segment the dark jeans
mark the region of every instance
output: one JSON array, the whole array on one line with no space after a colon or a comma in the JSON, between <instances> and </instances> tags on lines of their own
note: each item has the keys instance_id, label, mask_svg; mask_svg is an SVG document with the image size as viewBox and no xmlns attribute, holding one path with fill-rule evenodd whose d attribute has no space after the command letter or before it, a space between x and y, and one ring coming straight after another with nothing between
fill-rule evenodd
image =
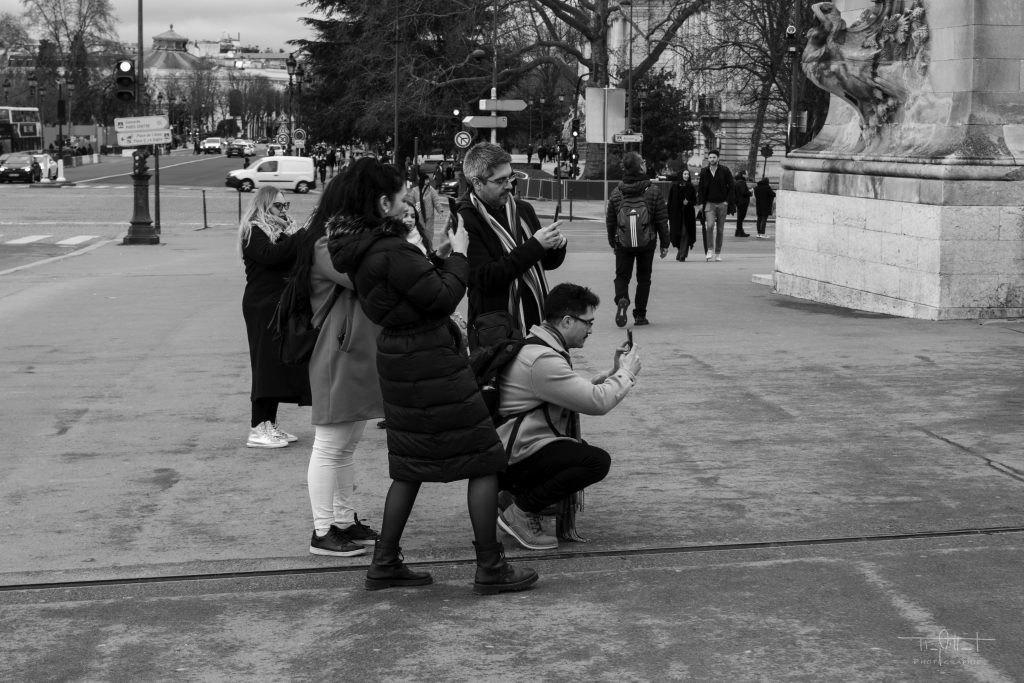
<instances>
[{"instance_id":1,"label":"dark jeans","mask_svg":"<svg viewBox=\"0 0 1024 683\"><path fill-rule=\"evenodd\" d=\"M762 235L765 234L768 217L767 215L763 216L759 215L757 217L757 233Z\"/></svg>"},{"instance_id":2,"label":"dark jeans","mask_svg":"<svg viewBox=\"0 0 1024 683\"><path fill-rule=\"evenodd\" d=\"M737 206L736 229L736 234L740 234L744 233L743 224L749 207L749 203L738 203Z\"/></svg>"},{"instance_id":3,"label":"dark jeans","mask_svg":"<svg viewBox=\"0 0 1024 683\"><path fill-rule=\"evenodd\" d=\"M505 473L499 475L499 487L514 493L516 506L527 512L538 513L545 508L566 498L570 495L604 479L610 468L610 456L606 451L591 445L568 440L557 440L547 445L523 460L509 466Z\"/></svg>"},{"instance_id":4,"label":"dark jeans","mask_svg":"<svg viewBox=\"0 0 1024 683\"><path fill-rule=\"evenodd\" d=\"M646 314L648 300L650 291L654 257L657 247L655 243L648 250L640 252L630 252L618 246L615 251L616 259L616 268L614 284L616 302L624 297L629 301L628 287L632 274L635 260L637 281L634 304L634 317Z\"/></svg>"}]
</instances>

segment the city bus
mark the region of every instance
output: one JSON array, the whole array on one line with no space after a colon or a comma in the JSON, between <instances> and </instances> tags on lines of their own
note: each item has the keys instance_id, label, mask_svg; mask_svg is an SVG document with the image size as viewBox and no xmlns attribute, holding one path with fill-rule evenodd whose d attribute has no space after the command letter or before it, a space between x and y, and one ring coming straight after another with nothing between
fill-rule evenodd
<instances>
[{"instance_id":1,"label":"city bus","mask_svg":"<svg viewBox=\"0 0 1024 683\"><path fill-rule=\"evenodd\" d=\"M39 109L34 107L18 107L0 106L0 152L7 153L14 151L23 151L42 150L42 124Z\"/></svg>"}]
</instances>

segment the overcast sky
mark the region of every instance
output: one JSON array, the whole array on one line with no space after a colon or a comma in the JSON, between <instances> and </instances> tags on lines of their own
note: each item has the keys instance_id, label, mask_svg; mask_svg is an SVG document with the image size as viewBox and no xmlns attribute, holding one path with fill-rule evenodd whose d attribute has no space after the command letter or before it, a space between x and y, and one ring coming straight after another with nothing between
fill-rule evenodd
<instances>
[{"instance_id":1,"label":"overcast sky","mask_svg":"<svg viewBox=\"0 0 1024 683\"><path fill-rule=\"evenodd\" d=\"M310 16L309 8L302 7L294 0L143 0L143 49L151 47L153 37L168 30L173 23L175 32L191 40L219 40L223 35L240 36L243 45L256 45L276 52L279 48L289 49L287 41L298 38L312 38L311 34L299 20L304 16ZM133 44L137 42L139 0L111 0L118 23L118 34L123 41Z\"/></svg>"}]
</instances>

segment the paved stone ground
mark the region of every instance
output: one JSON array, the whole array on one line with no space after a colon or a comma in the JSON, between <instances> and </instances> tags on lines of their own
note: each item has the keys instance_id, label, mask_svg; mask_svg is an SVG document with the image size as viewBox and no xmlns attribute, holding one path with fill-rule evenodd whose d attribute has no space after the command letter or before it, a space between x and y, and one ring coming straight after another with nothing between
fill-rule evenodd
<instances>
[{"instance_id":1,"label":"paved stone ground","mask_svg":"<svg viewBox=\"0 0 1024 683\"><path fill-rule=\"evenodd\" d=\"M635 392L610 416L584 419L585 435L614 454L610 476L589 491L579 527L591 541L542 555L509 547L509 557L537 568L542 579L530 592L487 599L471 596L472 556L463 485L425 485L403 542L406 558L435 572L434 587L366 593L361 587L367 559L311 557L305 471L312 434L306 409L283 407L281 419L301 440L283 451L255 452L243 447L248 415L248 363L240 306L243 278L230 223L195 232L190 209L170 199L164 205L164 245L152 247L101 246L87 253L0 276L0 371L3 375L5 442L0 452L0 630L0 681L408 680L1013 681L1023 678L1020 560L1024 539L1021 365L1024 323L914 322L778 297L750 278L772 270L772 242L728 238L722 263L658 261L648 327L635 330L645 364ZM594 335L575 360L581 372L603 370L623 333L611 321L612 258L597 220L569 224L570 258L550 280L587 283L604 299ZM360 516L378 525L387 482L383 433L371 428L356 454ZM94 219L114 210L95 190L67 210ZM600 217L600 205L579 207L582 216Z\"/></svg>"}]
</instances>

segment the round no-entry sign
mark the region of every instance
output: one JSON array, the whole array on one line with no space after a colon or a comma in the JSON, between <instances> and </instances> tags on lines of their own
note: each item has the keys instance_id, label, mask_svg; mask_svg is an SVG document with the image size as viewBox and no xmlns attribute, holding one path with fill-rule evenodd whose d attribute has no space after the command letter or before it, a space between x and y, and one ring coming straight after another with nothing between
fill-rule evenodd
<instances>
[{"instance_id":1,"label":"round no-entry sign","mask_svg":"<svg viewBox=\"0 0 1024 683\"><path fill-rule=\"evenodd\" d=\"M467 148L471 145L473 138L471 134L465 131L460 131L455 134L454 139L456 146L460 148Z\"/></svg>"}]
</instances>

